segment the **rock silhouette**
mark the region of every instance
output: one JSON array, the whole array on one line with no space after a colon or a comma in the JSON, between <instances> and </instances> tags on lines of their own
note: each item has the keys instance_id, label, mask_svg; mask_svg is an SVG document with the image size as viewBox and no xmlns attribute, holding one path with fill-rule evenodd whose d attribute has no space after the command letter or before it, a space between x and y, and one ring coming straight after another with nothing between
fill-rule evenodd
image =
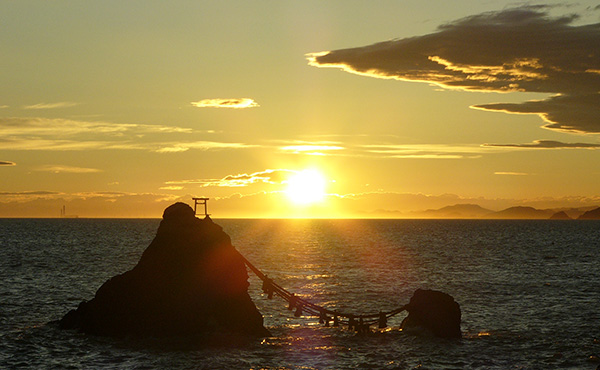
<instances>
[{"instance_id":1,"label":"rock silhouette","mask_svg":"<svg viewBox=\"0 0 600 370\"><path fill-rule=\"evenodd\" d=\"M232 245L228 235L208 217L202 220L195 217L194 210L185 203L175 203L165 210L155 238L144 252L136 266L131 270L110 279L101 286L93 299L81 303L78 308L67 313L60 321L60 327L67 329L78 329L86 333L107 336L122 336L127 335L164 337L168 336L209 335L215 333L230 333L261 337L271 335L263 325L263 318L248 294L248 275L243 258Z\"/></svg>"},{"instance_id":2,"label":"rock silhouette","mask_svg":"<svg viewBox=\"0 0 600 370\"><path fill-rule=\"evenodd\" d=\"M417 289L406 306L409 315L402 321L401 328L408 331L415 329L424 329L430 332L437 337L448 338L462 338L460 326L461 322L461 313L459 304L450 295L438 291Z\"/></svg>"}]
</instances>

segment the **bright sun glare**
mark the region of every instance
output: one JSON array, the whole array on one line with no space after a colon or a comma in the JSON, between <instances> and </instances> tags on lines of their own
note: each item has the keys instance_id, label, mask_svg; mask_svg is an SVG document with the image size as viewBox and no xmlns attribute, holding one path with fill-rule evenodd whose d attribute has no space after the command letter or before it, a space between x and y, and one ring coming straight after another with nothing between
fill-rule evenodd
<instances>
[{"instance_id":1,"label":"bright sun glare","mask_svg":"<svg viewBox=\"0 0 600 370\"><path fill-rule=\"evenodd\" d=\"M285 192L289 199L296 204L305 205L322 201L325 196L325 189L326 181L320 172L316 170L303 170L291 176L287 181L288 185Z\"/></svg>"}]
</instances>

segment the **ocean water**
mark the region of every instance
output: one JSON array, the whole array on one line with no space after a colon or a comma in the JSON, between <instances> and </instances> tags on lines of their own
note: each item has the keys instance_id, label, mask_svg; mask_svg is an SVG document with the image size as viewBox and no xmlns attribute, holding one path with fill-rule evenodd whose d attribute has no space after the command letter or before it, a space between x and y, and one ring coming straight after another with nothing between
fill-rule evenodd
<instances>
[{"instance_id":1,"label":"ocean water","mask_svg":"<svg viewBox=\"0 0 600 370\"><path fill-rule=\"evenodd\" d=\"M389 328L362 336L343 328L323 327L315 317L296 317L278 297L270 300L262 294L260 281L251 274L250 294L274 337L244 342L199 343L174 341L100 338L57 329L55 322L82 300L91 298L104 281L133 267L155 234L160 220L56 219L0 219L0 368L65 369L557 369L596 369L600 364L600 221L398 220L215 220L229 235L238 250L280 285L314 303L358 315L389 311L405 304L417 288L437 289L452 295L461 306L463 338L457 341L404 333L398 328L405 313L389 320Z\"/></svg>"}]
</instances>

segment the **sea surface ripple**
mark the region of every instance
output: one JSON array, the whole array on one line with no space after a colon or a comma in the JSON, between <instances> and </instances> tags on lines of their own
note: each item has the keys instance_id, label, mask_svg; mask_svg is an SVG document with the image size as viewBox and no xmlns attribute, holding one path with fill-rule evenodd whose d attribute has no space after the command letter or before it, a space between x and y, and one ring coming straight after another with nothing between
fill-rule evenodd
<instances>
[{"instance_id":1,"label":"sea surface ripple","mask_svg":"<svg viewBox=\"0 0 600 370\"><path fill-rule=\"evenodd\" d=\"M215 220L230 236L237 249L278 284L312 302L336 310L358 314L370 314L395 309L406 303L417 288L437 289L452 295L461 305L463 340L447 340L408 334L398 329L404 313L390 320L388 329L360 336L344 328L323 327L315 317L296 317L278 297L270 300L262 294L260 281L251 274L250 293L274 337L249 342L227 338L215 341L109 339L57 329L55 322L81 301L91 299L101 284L111 277L131 269L155 235L159 219L0 219L0 368L65 369L523 369L596 369L600 364L600 221L410 220Z\"/></svg>"}]
</instances>

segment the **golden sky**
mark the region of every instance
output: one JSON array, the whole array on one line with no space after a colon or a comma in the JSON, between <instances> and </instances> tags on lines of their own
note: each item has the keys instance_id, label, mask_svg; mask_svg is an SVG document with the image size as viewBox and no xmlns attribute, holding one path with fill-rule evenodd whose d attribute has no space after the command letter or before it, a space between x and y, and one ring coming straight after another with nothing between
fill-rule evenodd
<instances>
[{"instance_id":1,"label":"golden sky","mask_svg":"<svg viewBox=\"0 0 600 370\"><path fill-rule=\"evenodd\" d=\"M190 203L193 196L209 197L209 211L216 217L403 217L415 211L463 203L477 204L495 211L515 204L544 208L600 205L600 140L600 6L594 1L563 2L459 1L199 1L89 2L28 0L0 2L1 87L0 96L0 217L58 217L63 204L69 213L85 217L160 217L164 208L177 200Z\"/></svg>"}]
</instances>

